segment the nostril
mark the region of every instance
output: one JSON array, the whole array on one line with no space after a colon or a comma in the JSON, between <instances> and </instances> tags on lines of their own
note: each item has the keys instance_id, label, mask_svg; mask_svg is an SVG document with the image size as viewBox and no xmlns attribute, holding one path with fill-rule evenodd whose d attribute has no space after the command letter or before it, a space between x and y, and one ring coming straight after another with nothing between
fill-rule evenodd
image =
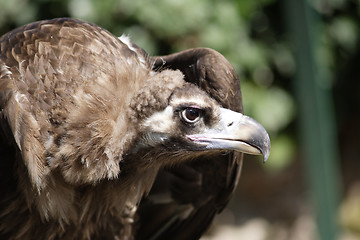
<instances>
[{"instance_id":1,"label":"nostril","mask_svg":"<svg viewBox=\"0 0 360 240\"><path fill-rule=\"evenodd\" d=\"M228 127L232 126L234 122L230 122L227 126Z\"/></svg>"}]
</instances>

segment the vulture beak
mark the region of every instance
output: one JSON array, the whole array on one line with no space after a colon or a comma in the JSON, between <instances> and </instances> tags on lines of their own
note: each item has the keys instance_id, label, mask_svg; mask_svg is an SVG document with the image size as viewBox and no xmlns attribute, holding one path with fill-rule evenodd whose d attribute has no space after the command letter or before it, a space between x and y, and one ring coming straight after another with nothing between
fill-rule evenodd
<instances>
[{"instance_id":1,"label":"vulture beak","mask_svg":"<svg viewBox=\"0 0 360 240\"><path fill-rule=\"evenodd\" d=\"M270 152L270 138L263 126L253 119L240 113L229 110L228 109L220 108L220 120L217 126L207 130L199 134L187 135L187 138L197 144L199 144L207 149L216 149L233 150L249 154L258 155L263 155L264 163L268 159Z\"/></svg>"}]
</instances>

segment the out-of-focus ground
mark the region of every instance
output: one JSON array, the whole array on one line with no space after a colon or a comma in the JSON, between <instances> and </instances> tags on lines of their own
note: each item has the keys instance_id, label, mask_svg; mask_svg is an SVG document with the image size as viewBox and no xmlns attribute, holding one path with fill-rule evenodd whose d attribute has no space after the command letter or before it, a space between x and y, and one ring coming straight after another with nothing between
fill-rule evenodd
<instances>
[{"instance_id":1,"label":"out-of-focus ground","mask_svg":"<svg viewBox=\"0 0 360 240\"><path fill-rule=\"evenodd\" d=\"M303 168L299 159L295 160L288 168L280 172L265 172L261 162L253 157L246 157L242 174L237 191L229 206L215 219L214 223L202 240L237 240L241 239L250 240L318 240L318 236L313 208L305 186ZM360 161L354 160L343 165L343 171L345 186L344 192L345 196L342 200L338 209L339 236L339 240L360 240Z\"/></svg>"}]
</instances>

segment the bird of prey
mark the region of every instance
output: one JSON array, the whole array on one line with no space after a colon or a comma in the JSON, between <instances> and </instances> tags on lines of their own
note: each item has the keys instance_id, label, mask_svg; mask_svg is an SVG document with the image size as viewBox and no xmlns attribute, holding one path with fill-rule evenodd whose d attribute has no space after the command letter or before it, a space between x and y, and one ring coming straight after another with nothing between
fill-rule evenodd
<instances>
[{"instance_id":1,"label":"bird of prey","mask_svg":"<svg viewBox=\"0 0 360 240\"><path fill-rule=\"evenodd\" d=\"M267 160L270 148L269 137L264 128L254 120L242 114L241 98L239 80L231 64L218 52L204 48L192 49L162 57L152 57L125 36L118 38L94 24L67 18L31 22L0 37L0 157L0 239L198 239L208 227L215 215L222 210L229 200L238 182L242 160L242 153L262 154Z\"/></svg>"}]
</instances>

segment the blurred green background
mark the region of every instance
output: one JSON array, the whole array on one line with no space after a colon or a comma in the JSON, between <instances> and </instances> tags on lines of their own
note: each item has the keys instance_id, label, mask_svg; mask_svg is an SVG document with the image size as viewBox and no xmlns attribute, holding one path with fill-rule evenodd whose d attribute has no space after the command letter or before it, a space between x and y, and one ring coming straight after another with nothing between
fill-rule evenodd
<instances>
[{"instance_id":1,"label":"blurred green background","mask_svg":"<svg viewBox=\"0 0 360 240\"><path fill-rule=\"evenodd\" d=\"M259 121L269 132L272 144L271 156L264 166L258 158L246 157L238 189L228 208L217 219L204 239L241 239L254 240L271 239L308 240L325 238L327 227L331 234L339 234L332 239L352 240L360 238L360 56L360 0L313 0L302 6L296 4L305 1L275 0L97 0L0 0L0 36L18 26L34 21L59 17L72 17L94 22L118 36L124 33L151 55L162 55L196 47L210 47L222 53L232 64L240 77L245 113ZM311 151L322 149L327 153L319 156L319 165L312 165ZM320 215L324 217L324 212L330 212L329 218L334 218L334 225L321 219ZM323 212L318 210L326 199L330 199ZM305 118L318 115L313 124ZM310 15L301 16L305 6ZM329 165L331 170L320 173ZM306 110L310 107L314 107L312 112ZM301 55L306 59L301 64ZM310 142L318 137L318 142Z\"/></svg>"}]
</instances>

